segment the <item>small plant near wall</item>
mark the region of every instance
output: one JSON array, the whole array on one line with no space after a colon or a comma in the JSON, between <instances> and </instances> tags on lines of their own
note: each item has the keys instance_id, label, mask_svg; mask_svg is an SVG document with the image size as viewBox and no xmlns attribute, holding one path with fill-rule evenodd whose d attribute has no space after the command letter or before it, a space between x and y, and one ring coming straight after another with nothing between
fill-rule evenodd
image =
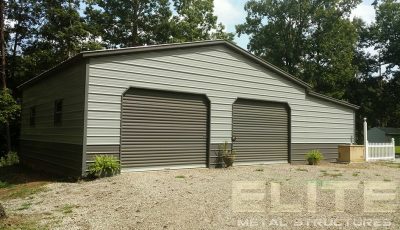
<instances>
[{"instance_id":1,"label":"small plant near wall","mask_svg":"<svg viewBox=\"0 0 400 230\"><path fill-rule=\"evenodd\" d=\"M225 165L225 167L229 167L233 166L233 164L236 158L236 152L233 150L229 148L229 146L228 142L226 142L224 143L219 145L219 147L218 154L220 158L222 158L223 161Z\"/></svg>"},{"instance_id":2,"label":"small plant near wall","mask_svg":"<svg viewBox=\"0 0 400 230\"><path fill-rule=\"evenodd\" d=\"M89 169L88 176L90 178L96 178L109 177L118 174L120 171L120 165L116 157L111 156L101 155L97 155L93 164L89 166L88 171Z\"/></svg>"},{"instance_id":3,"label":"small plant near wall","mask_svg":"<svg viewBox=\"0 0 400 230\"><path fill-rule=\"evenodd\" d=\"M0 221L2 219L6 219L7 217L5 210L5 209L1 203L0 204Z\"/></svg>"},{"instance_id":4,"label":"small plant near wall","mask_svg":"<svg viewBox=\"0 0 400 230\"><path fill-rule=\"evenodd\" d=\"M9 152L8 154L3 157L0 158L0 167L10 166L15 165L19 163L19 158L16 152Z\"/></svg>"},{"instance_id":5,"label":"small plant near wall","mask_svg":"<svg viewBox=\"0 0 400 230\"><path fill-rule=\"evenodd\" d=\"M309 165L315 165L319 164L320 161L324 159L324 157L322 153L318 150L312 150L306 154L306 160L307 160Z\"/></svg>"}]
</instances>

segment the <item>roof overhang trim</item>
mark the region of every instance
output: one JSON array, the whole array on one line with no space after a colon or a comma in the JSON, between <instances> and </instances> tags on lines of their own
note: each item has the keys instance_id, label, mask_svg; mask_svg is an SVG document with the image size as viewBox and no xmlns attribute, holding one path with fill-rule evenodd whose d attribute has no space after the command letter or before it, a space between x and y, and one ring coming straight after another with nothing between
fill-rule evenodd
<instances>
[{"instance_id":1,"label":"roof overhang trim","mask_svg":"<svg viewBox=\"0 0 400 230\"><path fill-rule=\"evenodd\" d=\"M224 40L212 40L208 41L204 41L181 43L157 45L136 47L125 48L104 50L90 51L83 52L65 61L35 77L25 82L16 88L23 89L65 68L84 59L101 57L115 55L120 55L136 53L156 51L161 51L175 49L183 49L197 47L224 45L229 48L238 53L241 54L273 72L305 88L307 94L316 97L353 109L359 109L359 106L340 100L335 99L312 91L311 86L305 82L277 67L254 55L232 43Z\"/></svg>"}]
</instances>

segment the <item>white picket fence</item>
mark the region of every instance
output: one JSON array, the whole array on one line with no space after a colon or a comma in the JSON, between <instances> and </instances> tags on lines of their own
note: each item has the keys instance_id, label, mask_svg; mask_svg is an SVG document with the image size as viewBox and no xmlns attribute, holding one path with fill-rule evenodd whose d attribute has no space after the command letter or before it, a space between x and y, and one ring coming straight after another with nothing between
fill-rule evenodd
<instances>
[{"instance_id":1,"label":"white picket fence","mask_svg":"<svg viewBox=\"0 0 400 230\"><path fill-rule=\"evenodd\" d=\"M383 160L395 160L395 142L393 137L390 143L371 143L367 141L366 142L366 161Z\"/></svg>"}]
</instances>

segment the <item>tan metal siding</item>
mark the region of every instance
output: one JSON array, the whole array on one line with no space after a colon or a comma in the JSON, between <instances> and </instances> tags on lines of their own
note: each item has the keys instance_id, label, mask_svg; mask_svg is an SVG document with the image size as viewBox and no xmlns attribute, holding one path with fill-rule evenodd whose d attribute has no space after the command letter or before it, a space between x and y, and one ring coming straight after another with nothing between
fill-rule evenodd
<instances>
[{"instance_id":1,"label":"tan metal siding","mask_svg":"<svg viewBox=\"0 0 400 230\"><path fill-rule=\"evenodd\" d=\"M293 163L299 162L300 163L306 163L306 161L305 157L308 152L315 149L319 150L324 156L324 160L327 161L331 162L335 162L338 157L338 146L344 143L310 143L296 143L291 145L292 148L291 155L292 156L291 161Z\"/></svg>"},{"instance_id":2,"label":"tan metal siding","mask_svg":"<svg viewBox=\"0 0 400 230\"><path fill-rule=\"evenodd\" d=\"M187 166L195 165L205 167L207 158L207 147L208 107L206 99L202 96L185 94L178 94L170 92L138 89L131 89L123 95L122 104L122 120L121 143L121 163L123 168L146 167L164 167Z\"/></svg>"},{"instance_id":3,"label":"tan metal siding","mask_svg":"<svg viewBox=\"0 0 400 230\"><path fill-rule=\"evenodd\" d=\"M168 51L162 51L96 58L90 58L88 117L88 145L109 144L119 145L120 141L120 97L129 86L206 94L211 102L211 143L222 143L226 141L230 142L232 134L232 104L238 97L289 103L292 113L292 143L348 143L354 134L354 110L320 99L306 95L305 89L267 70L261 66L223 46L196 48Z\"/></svg>"},{"instance_id":4,"label":"tan metal siding","mask_svg":"<svg viewBox=\"0 0 400 230\"><path fill-rule=\"evenodd\" d=\"M87 165L94 162L95 156L98 155L106 155L114 157L117 159L121 158L120 157L120 145L101 145L95 146L91 145L93 146L87 146L86 151L86 163Z\"/></svg>"},{"instance_id":5,"label":"tan metal siding","mask_svg":"<svg viewBox=\"0 0 400 230\"><path fill-rule=\"evenodd\" d=\"M239 99L233 105L233 137L237 138L233 143L233 147L237 152L237 162L257 162L280 161L288 162L289 150L289 126L288 109L285 104Z\"/></svg>"}]
</instances>

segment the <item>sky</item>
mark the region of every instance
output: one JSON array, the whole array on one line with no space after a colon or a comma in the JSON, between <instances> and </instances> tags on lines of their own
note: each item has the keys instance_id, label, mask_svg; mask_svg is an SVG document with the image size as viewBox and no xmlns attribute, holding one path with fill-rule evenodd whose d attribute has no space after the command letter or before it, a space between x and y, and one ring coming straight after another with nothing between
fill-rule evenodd
<instances>
[{"instance_id":1,"label":"sky","mask_svg":"<svg viewBox=\"0 0 400 230\"><path fill-rule=\"evenodd\" d=\"M246 13L244 10L244 6L247 0L214 0L214 4L215 6L214 10L216 15L218 16L218 20L223 23L226 27L227 32L235 32L235 25L243 23L245 21ZM369 24L373 22L375 18L375 12L373 7L371 4L374 0L365 0L355 9L354 9L351 16L361 18ZM249 40L248 36L242 34L241 37L235 37L235 42L243 48L247 49L247 45Z\"/></svg>"}]
</instances>

